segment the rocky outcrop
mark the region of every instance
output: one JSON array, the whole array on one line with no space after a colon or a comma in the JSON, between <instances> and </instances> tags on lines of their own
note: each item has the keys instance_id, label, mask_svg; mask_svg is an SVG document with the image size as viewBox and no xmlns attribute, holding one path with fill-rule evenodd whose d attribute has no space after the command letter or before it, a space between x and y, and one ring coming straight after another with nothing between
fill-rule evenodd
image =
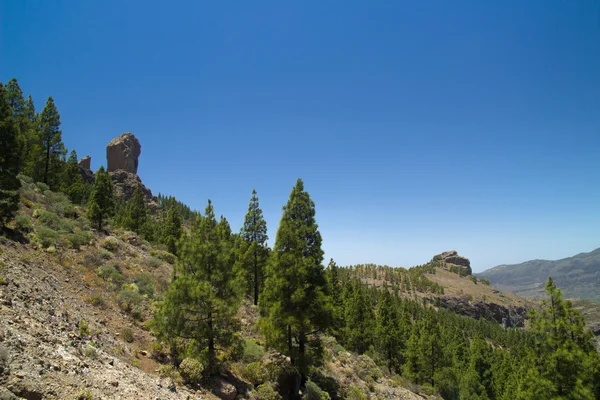
<instances>
[{"instance_id":1,"label":"rocky outcrop","mask_svg":"<svg viewBox=\"0 0 600 400\"><path fill-rule=\"evenodd\" d=\"M84 156L78 163L79 167L80 167L87 170L91 170L91 157L89 156Z\"/></svg>"},{"instance_id":2,"label":"rocky outcrop","mask_svg":"<svg viewBox=\"0 0 600 400\"><path fill-rule=\"evenodd\" d=\"M452 265L456 266L460 269L463 270L466 275L472 275L472 270L470 265L470 261L468 258L458 255L457 250L450 250L442 253L434 257L434 261L443 261L446 265L446 269L451 269Z\"/></svg>"},{"instance_id":3,"label":"rocky outcrop","mask_svg":"<svg viewBox=\"0 0 600 400\"><path fill-rule=\"evenodd\" d=\"M140 178L135 173L131 173L121 169L115 171L109 172L113 185L113 189L116 196L124 201L128 201L132 196L137 186L139 185L144 195L145 201L149 202L153 200L153 198L151 190L144 186Z\"/></svg>"},{"instance_id":4,"label":"rocky outcrop","mask_svg":"<svg viewBox=\"0 0 600 400\"><path fill-rule=\"evenodd\" d=\"M107 155L107 166L108 172L123 170L130 173L137 174L138 166L138 159L141 153L141 146L139 140L131 133L127 132L109 142L106 149Z\"/></svg>"},{"instance_id":5,"label":"rocky outcrop","mask_svg":"<svg viewBox=\"0 0 600 400\"><path fill-rule=\"evenodd\" d=\"M527 308L519 306L505 306L495 303L491 303L480 301L473 302L467 297L439 297L440 306L456 313L478 319L482 318L485 319L495 321L506 328L511 327L523 327L528 312Z\"/></svg>"}]
</instances>

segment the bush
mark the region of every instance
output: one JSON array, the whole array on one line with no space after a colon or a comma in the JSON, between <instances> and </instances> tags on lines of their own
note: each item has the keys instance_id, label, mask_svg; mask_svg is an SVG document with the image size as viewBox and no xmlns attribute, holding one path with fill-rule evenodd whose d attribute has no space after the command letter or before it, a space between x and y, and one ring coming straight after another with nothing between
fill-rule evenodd
<instances>
[{"instance_id":1,"label":"bush","mask_svg":"<svg viewBox=\"0 0 600 400\"><path fill-rule=\"evenodd\" d=\"M372 359L366 355L361 355L357 357L356 361L353 366L354 372L361 378L359 379L366 380L369 376L375 381L381 377L381 371Z\"/></svg>"},{"instance_id":2,"label":"bush","mask_svg":"<svg viewBox=\"0 0 600 400\"><path fill-rule=\"evenodd\" d=\"M478 279L477 277L473 275L469 275L468 277L472 282L476 284L478 283Z\"/></svg>"},{"instance_id":3,"label":"bush","mask_svg":"<svg viewBox=\"0 0 600 400\"><path fill-rule=\"evenodd\" d=\"M106 308L106 303L102 295L98 293L96 293L90 298L89 299L89 303L94 306L101 308Z\"/></svg>"},{"instance_id":4,"label":"bush","mask_svg":"<svg viewBox=\"0 0 600 400\"><path fill-rule=\"evenodd\" d=\"M73 249L79 250L80 246L87 245L93 240L94 236L91 232L75 232L77 233L68 234L66 238L69 243Z\"/></svg>"},{"instance_id":5,"label":"bush","mask_svg":"<svg viewBox=\"0 0 600 400\"><path fill-rule=\"evenodd\" d=\"M133 330L129 327L125 327L121 332L121 334L124 340L128 343L132 343L134 340Z\"/></svg>"},{"instance_id":6,"label":"bush","mask_svg":"<svg viewBox=\"0 0 600 400\"><path fill-rule=\"evenodd\" d=\"M197 384L201 380L204 367L201 362L195 359L191 358L185 358L179 366L179 372L184 381L189 384Z\"/></svg>"},{"instance_id":7,"label":"bush","mask_svg":"<svg viewBox=\"0 0 600 400\"><path fill-rule=\"evenodd\" d=\"M83 265L87 268L91 269L92 268L96 268L102 265L103 263L103 259L97 254L86 254L84 257L83 261Z\"/></svg>"},{"instance_id":8,"label":"bush","mask_svg":"<svg viewBox=\"0 0 600 400\"><path fill-rule=\"evenodd\" d=\"M256 340L252 339L246 339L244 343L244 347L243 354L242 358L244 362L249 363L257 361L261 359L264 354L264 348L258 344Z\"/></svg>"},{"instance_id":9,"label":"bush","mask_svg":"<svg viewBox=\"0 0 600 400\"><path fill-rule=\"evenodd\" d=\"M266 368L262 362L253 362L245 366L243 370L243 377L249 382L255 386L265 383L268 379L268 372Z\"/></svg>"},{"instance_id":10,"label":"bush","mask_svg":"<svg viewBox=\"0 0 600 400\"><path fill-rule=\"evenodd\" d=\"M116 288L120 287L124 283L125 279L120 272L117 264L106 264L98 268L97 274L106 281L112 283Z\"/></svg>"},{"instance_id":11,"label":"bush","mask_svg":"<svg viewBox=\"0 0 600 400\"><path fill-rule=\"evenodd\" d=\"M46 184L42 182L38 182L35 184L38 190L43 193L48 190L49 190L49 186Z\"/></svg>"},{"instance_id":12,"label":"bush","mask_svg":"<svg viewBox=\"0 0 600 400\"><path fill-rule=\"evenodd\" d=\"M90 331L88 323L84 320L80 320L78 326L79 324L79 335L81 338L86 337L90 335Z\"/></svg>"},{"instance_id":13,"label":"bush","mask_svg":"<svg viewBox=\"0 0 600 400\"><path fill-rule=\"evenodd\" d=\"M105 249L113 252L119 249L119 242L116 238L112 237L108 237L104 239L105 240L101 243L101 247Z\"/></svg>"},{"instance_id":14,"label":"bush","mask_svg":"<svg viewBox=\"0 0 600 400\"><path fill-rule=\"evenodd\" d=\"M33 225L31 220L28 216L24 215L19 215L15 217L16 229L22 232L31 232L33 229Z\"/></svg>"},{"instance_id":15,"label":"bush","mask_svg":"<svg viewBox=\"0 0 600 400\"><path fill-rule=\"evenodd\" d=\"M96 358L97 356L97 352L95 348L90 346L88 346L84 349L84 353L85 357L90 358Z\"/></svg>"},{"instance_id":16,"label":"bush","mask_svg":"<svg viewBox=\"0 0 600 400\"><path fill-rule=\"evenodd\" d=\"M264 383L259 386L255 392L252 392L251 397L254 400L282 400L282 398L279 394L274 388L272 384L268 383Z\"/></svg>"},{"instance_id":17,"label":"bush","mask_svg":"<svg viewBox=\"0 0 600 400\"><path fill-rule=\"evenodd\" d=\"M52 229L56 231L60 230L61 224L61 219L56 213L41 209L34 212L34 217L37 217L39 224Z\"/></svg>"},{"instance_id":18,"label":"bush","mask_svg":"<svg viewBox=\"0 0 600 400\"><path fill-rule=\"evenodd\" d=\"M37 240L43 247L47 248L56 244L59 238L59 234L52 229L44 226L38 226L36 234Z\"/></svg>"},{"instance_id":19,"label":"bush","mask_svg":"<svg viewBox=\"0 0 600 400\"><path fill-rule=\"evenodd\" d=\"M75 214L75 210L70 200L64 193L60 192L45 191L44 194L46 198L46 202L48 210L57 214L61 217L67 216L71 216Z\"/></svg>"},{"instance_id":20,"label":"bush","mask_svg":"<svg viewBox=\"0 0 600 400\"><path fill-rule=\"evenodd\" d=\"M345 399L350 400L367 400L368 396L359 388L353 385L351 385L346 391L345 395Z\"/></svg>"},{"instance_id":21,"label":"bush","mask_svg":"<svg viewBox=\"0 0 600 400\"><path fill-rule=\"evenodd\" d=\"M112 258L113 256L113 254L109 251L103 248L100 248L97 254L101 259L108 260Z\"/></svg>"},{"instance_id":22,"label":"bush","mask_svg":"<svg viewBox=\"0 0 600 400\"><path fill-rule=\"evenodd\" d=\"M170 264L175 264L177 257L171 253L168 252L163 250L157 250L153 249L155 250L151 250L150 255Z\"/></svg>"},{"instance_id":23,"label":"bush","mask_svg":"<svg viewBox=\"0 0 600 400\"><path fill-rule=\"evenodd\" d=\"M33 178L30 177L21 173L20 173L15 177L18 179L22 182L23 185L28 184L33 184L34 182Z\"/></svg>"},{"instance_id":24,"label":"bush","mask_svg":"<svg viewBox=\"0 0 600 400\"><path fill-rule=\"evenodd\" d=\"M135 277L134 281L138 288L140 294L150 297L154 296L155 287L154 283L154 279L152 275L147 273L141 273Z\"/></svg>"},{"instance_id":25,"label":"bush","mask_svg":"<svg viewBox=\"0 0 600 400\"><path fill-rule=\"evenodd\" d=\"M328 393L322 390L317 384L313 382L309 379L306 383L305 388L303 392L302 399L305 400L329 400L331 399Z\"/></svg>"},{"instance_id":26,"label":"bush","mask_svg":"<svg viewBox=\"0 0 600 400\"><path fill-rule=\"evenodd\" d=\"M163 262L159 259L151 256L152 257L148 257L145 261L146 266L150 267L150 268L154 269L162 265Z\"/></svg>"},{"instance_id":27,"label":"bush","mask_svg":"<svg viewBox=\"0 0 600 400\"><path fill-rule=\"evenodd\" d=\"M117 301L120 308L126 312L131 313L138 306L142 304L143 298L138 292L130 290L125 289L120 291L117 297Z\"/></svg>"}]
</instances>

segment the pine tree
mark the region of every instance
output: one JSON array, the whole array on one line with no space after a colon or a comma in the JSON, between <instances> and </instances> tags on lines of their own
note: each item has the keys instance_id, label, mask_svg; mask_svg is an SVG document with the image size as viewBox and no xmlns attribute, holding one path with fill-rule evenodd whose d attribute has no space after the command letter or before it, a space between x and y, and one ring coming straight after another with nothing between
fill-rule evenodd
<instances>
[{"instance_id":1,"label":"pine tree","mask_svg":"<svg viewBox=\"0 0 600 400\"><path fill-rule=\"evenodd\" d=\"M61 190L68 195L73 203L81 205L89 193L81 175L80 169L78 165L78 160L76 151L72 150L64 168L63 176L61 180Z\"/></svg>"},{"instance_id":2,"label":"pine tree","mask_svg":"<svg viewBox=\"0 0 600 400\"><path fill-rule=\"evenodd\" d=\"M138 184L134 190L132 197L127 202L123 225L128 229L139 234L143 234L143 230L148 219L145 201L144 200L144 195L139 184Z\"/></svg>"},{"instance_id":3,"label":"pine tree","mask_svg":"<svg viewBox=\"0 0 600 400\"><path fill-rule=\"evenodd\" d=\"M43 182L48 184L52 187L56 183L52 174L54 174L61 156L66 151L62 142L62 133L59 128L61 124L60 120L60 116L52 98L53 97L49 97L44 108L40 114L39 123L41 135L41 145L44 152L44 161Z\"/></svg>"},{"instance_id":4,"label":"pine tree","mask_svg":"<svg viewBox=\"0 0 600 400\"><path fill-rule=\"evenodd\" d=\"M326 292L326 280L322 264L323 254L321 247L322 241L315 218L314 203L304 188L302 180L298 179L283 210L284 212L276 236L275 244L268 270L268 275L261 298L262 313L261 328L269 346L278 349L289 356L305 380L310 361L307 357L307 348L310 344L310 336L327 329L330 324L330 304Z\"/></svg>"},{"instance_id":5,"label":"pine tree","mask_svg":"<svg viewBox=\"0 0 600 400\"><path fill-rule=\"evenodd\" d=\"M205 211L205 217L199 218L194 222L190 234L182 237L178 267L179 275L171 284L164 296L164 301L155 316L153 326L160 338L169 343L178 343L179 351L200 358L206 367L207 374L215 373L217 369L217 352L223 352L236 345L240 338L235 332L239 329L235 314L240 301L236 291L231 254L232 250L227 235L227 230L224 223L217 224L212 203L209 201ZM177 354L172 354L177 359Z\"/></svg>"},{"instance_id":6,"label":"pine tree","mask_svg":"<svg viewBox=\"0 0 600 400\"><path fill-rule=\"evenodd\" d=\"M182 225L181 218L177 210L175 205L171 205L168 210L161 239L161 242L167 246L168 251L177 256L177 245L178 241L181 236L182 232Z\"/></svg>"},{"instance_id":7,"label":"pine tree","mask_svg":"<svg viewBox=\"0 0 600 400\"><path fill-rule=\"evenodd\" d=\"M259 202L256 191L253 190L248 209L240 235L245 242L242 246L241 255L239 261L253 298L254 304L258 305L259 295L263 286L265 269L270 251L267 245L267 227L261 210L259 206Z\"/></svg>"},{"instance_id":8,"label":"pine tree","mask_svg":"<svg viewBox=\"0 0 600 400\"><path fill-rule=\"evenodd\" d=\"M345 314L344 302L342 294L342 285L340 281L340 275L339 268L334 260L331 258L326 271L328 286L328 292L331 296L332 308L332 318L331 327L335 334L338 334L344 325L344 312Z\"/></svg>"},{"instance_id":9,"label":"pine tree","mask_svg":"<svg viewBox=\"0 0 600 400\"><path fill-rule=\"evenodd\" d=\"M102 230L102 226L105 221L114 214L115 204L115 200L113 194L113 189L110 175L105 171L102 165L97 172L95 177L95 181L90 198L88 206L88 217L93 223L97 224L98 230Z\"/></svg>"},{"instance_id":10,"label":"pine tree","mask_svg":"<svg viewBox=\"0 0 600 400\"><path fill-rule=\"evenodd\" d=\"M18 209L19 201L18 190L21 186L20 182L16 177L20 170L21 166L21 159L18 152L18 129L14 120L6 94L4 87L0 83L0 228L13 218Z\"/></svg>"},{"instance_id":11,"label":"pine tree","mask_svg":"<svg viewBox=\"0 0 600 400\"><path fill-rule=\"evenodd\" d=\"M360 354L364 353L374 344L375 322L375 318L373 310L373 303L369 297L370 296L369 289L358 280L347 283L344 289L344 307L345 313L344 317L345 325L342 341L349 349Z\"/></svg>"},{"instance_id":12,"label":"pine tree","mask_svg":"<svg viewBox=\"0 0 600 400\"><path fill-rule=\"evenodd\" d=\"M375 335L377 346L385 361L386 360L389 371L398 371L400 367L401 356L403 345L402 329L400 325L401 319L399 309L394 302L393 298L389 291L385 290L381 292L380 299L377 308Z\"/></svg>"},{"instance_id":13,"label":"pine tree","mask_svg":"<svg viewBox=\"0 0 600 400\"><path fill-rule=\"evenodd\" d=\"M531 331L535 336L536 340L533 348L535 363L530 365L519 384L519 397L524 398L534 394L543 384L547 393L546 398L575 399L593 399L597 391L598 373L596 368L598 364L598 355L592 343L592 333L585 328L584 320L568 301L563 300L561 292L554 284L552 278L549 278L545 288L549 299L543 303L541 312L532 311L530 317L532 324Z\"/></svg>"},{"instance_id":14,"label":"pine tree","mask_svg":"<svg viewBox=\"0 0 600 400\"><path fill-rule=\"evenodd\" d=\"M407 362L404 368L405 374L420 384L428 381L435 388L435 381L436 373L443 367L443 347L439 336L440 332L440 326L433 315L427 313L424 318L417 321L407 344L407 349L406 354Z\"/></svg>"}]
</instances>

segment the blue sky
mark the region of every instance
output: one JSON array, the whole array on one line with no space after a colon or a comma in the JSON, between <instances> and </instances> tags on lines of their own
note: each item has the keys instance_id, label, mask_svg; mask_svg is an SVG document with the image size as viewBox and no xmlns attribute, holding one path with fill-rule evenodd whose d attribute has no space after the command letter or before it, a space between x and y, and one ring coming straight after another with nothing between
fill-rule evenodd
<instances>
[{"instance_id":1,"label":"blue sky","mask_svg":"<svg viewBox=\"0 0 600 400\"><path fill-rule=\"evenodd\" d=\"M425 262L441 251L455 249L471 259L474 270L536 258L561 258L600 247L600 4L596 1L458 1L374 2L341 1L167 2L158 1L46 2L5 1L0 3L0 81L16 77L40 110L48 95L53 97L61 114L64 143L80 155L91 155L94 170L105 163L105 144L124 131L132 131L142 142L139 175L152 191L172 194L194 208L203 209L209 197L236 230L241 226L252 188L257 190L273 239L283 206L296 179L301 176L314 201L327 255L342 264L370 262L405 267Z\"/></svg>"}]
</instances>

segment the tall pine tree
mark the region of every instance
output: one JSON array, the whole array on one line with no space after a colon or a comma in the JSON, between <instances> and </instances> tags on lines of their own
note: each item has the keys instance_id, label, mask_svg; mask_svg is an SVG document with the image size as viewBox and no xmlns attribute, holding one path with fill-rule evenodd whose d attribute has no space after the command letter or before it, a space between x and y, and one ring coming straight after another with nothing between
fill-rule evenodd
<instances>
[{"instance_id":1,"label":"tall pine tree","mask_svg":"<svg viewBox=\"0 0 600 400\"><path fill-rule=\"evenodd\" d=\"M287 203L283 208L283 213L278 230L265 284L261 297L262 318L261 327L269 346L274 347L287 354L305 379L310 361L307 357L307 348L310 344L311 336L328 328L330 324L330 302L326 292L327 283L322 263L323 259L323 252L321 248L322 239L315 218L314 203L304 188L303 180L299 179L291 192Z\"/></svg>"},{"instance_id":2,"label":"tall pine tree","mask_svg":"<svg viewBox=\"0 0 600 400\"><path fill-rule=\"evenodd\" d=\"M167 246L168 251L177 256L177 245L178 241L181 236L182 232L182 225L181 218L177 209L176 203L171 205L168 210L161 239L162 243Z\"/></svg>"},{"instance_id":3,"label":"tall pine tree","mask_svg":"<svg viewBox=\"0 0 600 400\"><path fill-rule=\"evenodd\" d=\"M248 209L240 235L244 242L241 248L242 252L239 261L253 298L254 304L258 305L259 295L264 283L265 268L267 263L270 250L267 245L268 236L266 222L262 213L256 191L253 190Z\"/></svg>"},{"instance_id":4,"label":"tall pine tree","mask_svg":"<svg viewBox=\"0 0 600 400\"><path fill-rule=\"evenodd\" d=\"M171 284L164 296L164 300L154 320L154 328L161 339L171 344L173 360L179 360L178 352L201 359L209 375L217 371L217 354L227 350L236 344L239 338L236 332L239 328L235 315L239 302L234 280L232 251L227 234L227 225L222 221L218 224L215 218L213 205L209 200L204 218L197 218L192 227L190 234L182 237L178 266L179 275Z\"/></svg>"},{"instance_id":5,"label":"tall pine tree","mask_svg":"<svg viewBox=\"0 0 600 400\"><path fill-rule=\"evenodd\" d=\"M101 230L104 222L114 214L115 206L115 202L112 184L110 176L105 170L102 165L97 172L95 177L95 181L90 198L88 206L88 218L97 225L98 230Z\"/></svg>"},{"instance_id":6,"label":"tall pine tree","mask_svg":"<svg viewBox=\"0 0 600 400\"><path fill-rule=\"evenodd\" d=\"M41 113L39 119L39 129L41 133L41 144L44 152L43 161L44 169L42 174L43 182L48 184L52 187L58 183L55 175L58 168L60 168L60 155L64 156L65 150L62 140L62 133L59 128L61 124L60 120L60 116L52 98L53 97L49 97L44 108Z\"/></svg>"},{"instance_id":7,"label":"tall pine tree","mask_svg":"<svg viewBox=\"0 0 600 400\"><path fill-rule=\"evenodd\" d=\"M2 84L0 84L0 228L4 226L9 220L13 218L18 209L19 199L17 190L21 187L20 182L16 177L20 170L21 166L21 159L18 151L18 129L13 117L6 93Z\"/></svg>"}]
</instances>

